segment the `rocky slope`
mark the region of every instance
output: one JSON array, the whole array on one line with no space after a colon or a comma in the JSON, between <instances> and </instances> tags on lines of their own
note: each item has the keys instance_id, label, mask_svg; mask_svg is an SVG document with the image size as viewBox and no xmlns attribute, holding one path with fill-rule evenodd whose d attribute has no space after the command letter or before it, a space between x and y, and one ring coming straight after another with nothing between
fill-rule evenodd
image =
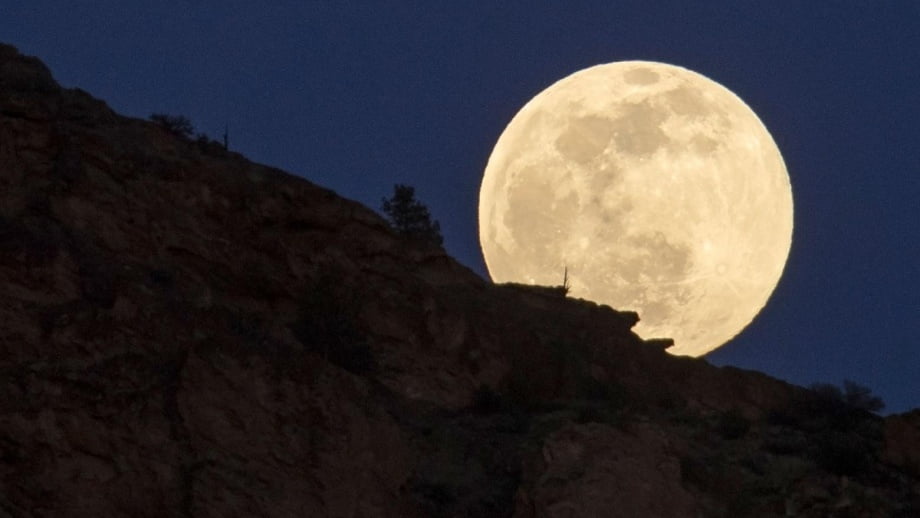
<instances>
[{"instance_id":1,"label":"rocky slope","mask_svg":"<svg viewBox=\"0 0 920 518\"><path fill-rule=\"evenodd\" d=\"M667 355L659 342L645 342L630 331L638 316L566 297L557 290L490 285L441 251L401 240L376 213L307 181L254 163L211 142L192 142L149 122L121 117L83 91L60 89L43 63L0 44L0 517L93 516L567 517L572 516L920 516L920 421L915 413L883 419L760 374Z\"/></svg>"}]
</instances>

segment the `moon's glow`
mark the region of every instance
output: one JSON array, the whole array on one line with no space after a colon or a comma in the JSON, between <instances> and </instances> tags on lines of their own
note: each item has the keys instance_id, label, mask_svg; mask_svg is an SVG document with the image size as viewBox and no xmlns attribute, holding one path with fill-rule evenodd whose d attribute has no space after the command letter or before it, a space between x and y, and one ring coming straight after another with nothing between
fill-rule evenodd
<instances>
[{"instance_id":1,"label":"moon's glow","mask_svg":"<svg viewBox=\"0 0 920 518\"><path fill-rule=\"evenodd\" d=\"M721 85L684 68L654 62L628 61L590 67L564 78L537 95L517 113L499 139L489 159L481 187L479 213L480 239L489 273L495 282L521 282L548 285L562 284L563 269L567 267L572 295L640 313L636 333L646 337L674 337L673 354L702 355L724 344L746 327L763 307L779 280L790 249L793 219L792 197L788 174L778 148L760 120L746 104Z\"/></svg>"}]
</instances>

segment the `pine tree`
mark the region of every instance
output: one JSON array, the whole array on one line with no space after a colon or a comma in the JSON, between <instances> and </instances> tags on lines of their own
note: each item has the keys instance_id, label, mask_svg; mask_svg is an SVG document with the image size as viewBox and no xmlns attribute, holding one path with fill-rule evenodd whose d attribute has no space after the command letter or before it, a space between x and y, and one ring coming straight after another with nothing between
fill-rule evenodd
<instances>
[{"instance_id":1,"label":"pine tree","mask_svg":"<svg viewBox=\"0 0 920 518\"><path fill-rule=\"evenodd\" d=\"M414 188L410 186L397 184L394 188L394 193L391 198L382 200L382 210L387 216L392 227L401 235L414 240L441 246L443 241L438 221L432 221L428 208L414 197Z\"/></svg>"}]
</instances>

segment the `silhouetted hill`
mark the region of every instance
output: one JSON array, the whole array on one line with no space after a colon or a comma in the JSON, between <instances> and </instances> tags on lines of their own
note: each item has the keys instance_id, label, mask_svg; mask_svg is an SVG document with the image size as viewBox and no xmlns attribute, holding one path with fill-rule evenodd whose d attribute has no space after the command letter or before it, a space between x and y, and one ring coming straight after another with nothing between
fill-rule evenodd
<instances>
[{"instance_id":1,"label":"silhouetted hill","mask_svg":"<svg viewBox=\"0 0 920 518\"><path fill-rule=\"evenodd\" d=\"M60 89L43 63L0 44L0 516L195 516L475 517L624 516L920 516L920 419L916 413L882 419L756 372L714 367L702 360L670 356L659 341L644 341L630 331L638 316L562 295L559 290L487 283L439 249L400 239L374 211L305 180L249 161L212 143L184 139L151 122L122 117L83 91Z\"/></svg>"}]
</instances>

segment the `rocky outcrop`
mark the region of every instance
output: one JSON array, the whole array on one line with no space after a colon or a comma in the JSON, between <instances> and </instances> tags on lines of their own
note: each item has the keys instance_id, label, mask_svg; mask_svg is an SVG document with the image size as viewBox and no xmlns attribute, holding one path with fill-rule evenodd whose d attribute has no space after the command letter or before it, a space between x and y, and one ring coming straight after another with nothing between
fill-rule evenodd
<instances>
[{"instance_id":1,"label":"rocky outcrop","mask_svg":"<svg viewBox=\"0 0 920 518\"><path fill-rule=\"evenodd\" d=\"M882 512L914 512L917 481L908 469L917 438L895 420L879 440L877 418L856 413L826 437L793 407L807 391L760 374L667 355L662 341L646 342L630 331L639 316L567 297L558 289L491 285L440 250L400 240L375 212L316 185L214 146L184 139L151 122L121 117L84 92L59 88L43 63L0 44L0 516L481 516L743 516L744 509L775 517L824 508L808 490L820 481L842 495L836 471L845 472L852 510L878 500ZM837 441L858 445L861 463L835 464L820 455L837 451Z\"/></svg>"},{"instance_id":2,"label":"rocky outcrop","mask_svg":"<svg viewBox=\"0 0 920 518\"><path fill-rule=\"evenodd\" d=\"M642 423L627 430L592 423L584 425L568 425L548 436L543 444L542 455L526 468L522 487L517 496L515 518L598 516L697 516L700 510L693 494L683 487L680 462L667 435L657 427Z\"/></svg>"}]
</instances>

